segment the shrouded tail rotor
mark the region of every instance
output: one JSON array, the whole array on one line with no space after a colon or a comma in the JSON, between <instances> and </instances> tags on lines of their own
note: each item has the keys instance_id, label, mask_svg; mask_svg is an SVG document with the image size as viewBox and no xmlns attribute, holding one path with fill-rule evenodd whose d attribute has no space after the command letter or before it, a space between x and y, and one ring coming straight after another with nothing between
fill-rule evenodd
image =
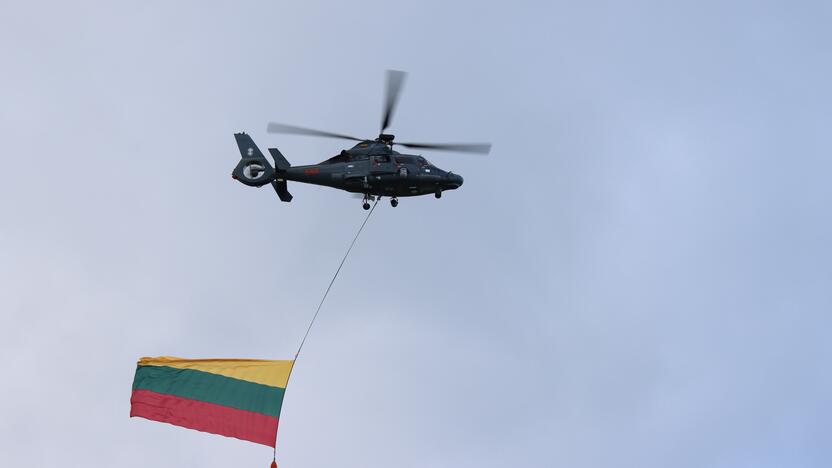
<instances>
[{"instance_id":1,"label":"shrouded tail rotor","mask_svg":"<svg viewBox=\"0 0 832 468\"><path fill-rule=\"evenodd\" d=\"M270 183L280 199L285 202L291 201L292 196L287 189L287 183L283 175L290 165L277 148L269 148L270 153L275 162L275 168L271 165L247 133L236 133L235 138L241 154L241 159L231 174L233 178L248 186L259 187Z\"/></svg>"},{"instance_id":2,"label":"shrouded tail rotor","mask_svg":"<svg viewBox=\"0 0 832 468\"><path fill-rule=\"evenodd\" d=\"M241 154L241 159L238 163L233 172L232 177L237 180L246 185L258 187L268 184L274 179L275 173L274 169L247 133L236 133L235 138Z\"/></svg>"}]
</instances>

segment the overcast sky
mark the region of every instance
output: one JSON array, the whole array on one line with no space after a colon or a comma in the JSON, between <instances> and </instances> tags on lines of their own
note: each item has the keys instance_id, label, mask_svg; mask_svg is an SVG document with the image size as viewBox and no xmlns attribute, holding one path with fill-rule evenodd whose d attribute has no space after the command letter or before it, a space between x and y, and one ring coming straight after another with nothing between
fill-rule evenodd
<instances>
[{"instance_id":1,"label":"overcast sky","mask_svg":"<svg viewBox=\"0 0 832 468\"><path fill-rule=\"evenodd\" d=\"M832 117L832 8L828 2L725 1L455 2L47 2L6 0L0 4L0 143L5 177L0 185L0 466L267 467L271 448L128 417L135 361L142 356L291 358L317 303L364 213L356 199L336 190L290 183L293 203L280 203L271 188L250 189L229 178L239 156L232 133L246 130L263 149L277 145L293 165L319 162L341 151L342 142L266 134L268 120L374 137L380 120L385 69L410 71L391 131L409 141L491 141L490 156L424 153L435 165L464 175L465 186L442 197L403 198L397 209L380 203L329 297L299 360L284 402L277 456L282 467L502 467L827 467L832 465L832 343L832 252L830 128Z\"/></svg>"}]
</instances>

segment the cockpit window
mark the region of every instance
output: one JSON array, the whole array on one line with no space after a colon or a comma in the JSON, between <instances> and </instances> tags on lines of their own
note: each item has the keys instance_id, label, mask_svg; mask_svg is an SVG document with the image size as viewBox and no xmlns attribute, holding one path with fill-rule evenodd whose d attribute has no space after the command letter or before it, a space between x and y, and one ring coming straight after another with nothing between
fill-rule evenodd
<instances>
[{"instance_id":1,"label":"cockpit window","mask_svg":"<svg viewBox=\"0 0 832 468\"><path fill-rule=\"evenodd\" d=\"M420 156L418 157L417 158L418 164L422 166L429 166L430 164L426 159Z\"/></svg>"}]
</instances>

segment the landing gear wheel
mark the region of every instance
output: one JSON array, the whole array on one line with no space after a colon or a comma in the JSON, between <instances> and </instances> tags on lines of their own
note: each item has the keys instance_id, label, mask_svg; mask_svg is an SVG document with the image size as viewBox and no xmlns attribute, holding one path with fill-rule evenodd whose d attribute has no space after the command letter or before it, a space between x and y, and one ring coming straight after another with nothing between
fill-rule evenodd
<instances>
[{"instance_id":1,"label":"landing gear wheel","mask_svg":"<svg viewBox=\"0 0 832 468\"><path fill-rule=\"evenodd\" d=\"M435 198L440 199L442 195L442 191L438 189L437 189L435 193Z\"/></svg>"},{"instance_id":2,"label":"landing gear wheel","mask_svg":"<svg viewBox=\"0 0 832 468\"><path fill-rule=\"evenodd\" d=\"M362 206L364 210L369 210L370 208L370 204L366 201L365 201Z\"/></svg>"},{"instance_id":3,"label":"landing gear wheel","mask_svg":"<svg viewBox=\"0 0 832 468\"><path fill-rule=\"evenodd\" d=\"M391 198L390 203L393 208L397 207L398 203L398 202L397 198Z\"/></svg>"}]
</instances>

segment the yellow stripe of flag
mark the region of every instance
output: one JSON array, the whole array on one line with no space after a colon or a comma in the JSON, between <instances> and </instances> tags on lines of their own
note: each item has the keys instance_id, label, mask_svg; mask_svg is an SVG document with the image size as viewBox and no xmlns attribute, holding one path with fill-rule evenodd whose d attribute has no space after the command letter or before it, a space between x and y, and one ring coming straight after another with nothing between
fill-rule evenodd
<instances>
[{"instance_id":1,"label":"yellow stripe of flag","mask_svg":"<svg viewBox=\"0 0 832 468\"><path fill-rule=\"evenodd\" d=\"M174 357L164 356L162 357L143 357L138 362L138 366L164 366L176 368L196 370L275 387L286 388L288 380L294 361L290 360L227 359L186 359Z\"/></svg>"}]
</instances>

